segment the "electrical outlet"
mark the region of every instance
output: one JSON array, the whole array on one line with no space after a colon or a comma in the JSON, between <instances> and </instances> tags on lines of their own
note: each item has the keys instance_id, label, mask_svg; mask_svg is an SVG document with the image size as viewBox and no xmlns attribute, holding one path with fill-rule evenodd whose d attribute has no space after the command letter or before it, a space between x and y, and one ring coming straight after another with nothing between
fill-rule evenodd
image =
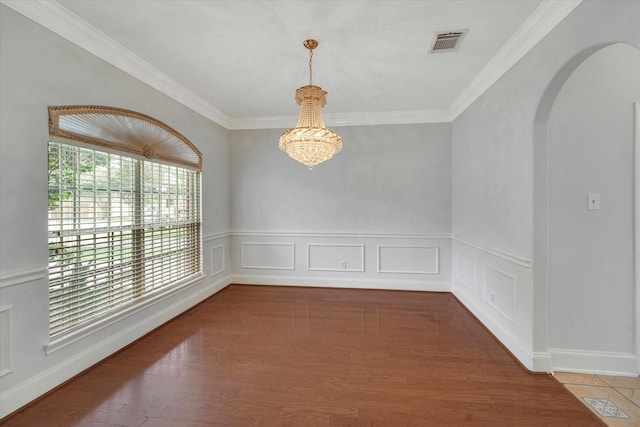
<instances>
[{"instance_id":1,"label":"electrical outlet","mask_svg":"<svg viewBox=\"0 0 640 427\"><path fill-rule=\"evenodd\" d=\"M340 264L340 266L342 270L346 270L347 266L347 265L346 261L341 261Z\"/></svg>"},{"instance_id":2,"label":"electrical outlet","mask_svg":"<svg viewBox=\"0 0 640 427\"><path fill-rule=\"evenodd\" d=\"M492 291L491 296L491 302L494 303L495 301L495 295Z\"/></svg>"}]
</instances>

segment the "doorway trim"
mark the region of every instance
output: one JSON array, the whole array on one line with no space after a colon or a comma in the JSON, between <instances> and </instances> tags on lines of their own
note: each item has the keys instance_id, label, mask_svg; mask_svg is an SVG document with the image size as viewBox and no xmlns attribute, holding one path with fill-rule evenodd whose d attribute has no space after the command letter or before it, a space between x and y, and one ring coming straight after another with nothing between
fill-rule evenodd
<instances>
[{"instance_id":1,"label":"doorway trim","mask_svg":"<svg viewBox=\"0 0 640 427\"><path fill-rule=\"evenodd\" d=\"M633 198L633 226L634 232L633 245L634 267L635 293L636 300L635 309L635 321L636 334L635 351L638 362L638 372L640 375L640 102L635 102L633 106L634 116L634 141L633 145L634 159L633 169L634 173Z\"/></svg>"}]
</instances>

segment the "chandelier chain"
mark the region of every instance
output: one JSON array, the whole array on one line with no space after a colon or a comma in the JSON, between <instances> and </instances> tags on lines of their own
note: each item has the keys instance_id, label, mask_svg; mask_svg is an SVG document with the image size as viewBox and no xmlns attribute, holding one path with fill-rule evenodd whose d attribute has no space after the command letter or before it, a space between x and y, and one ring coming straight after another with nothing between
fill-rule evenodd
<instances>
[{"instance_id":1,"label":"chandelier chain","mask_svg":"<svg viewBox=\"0 0 640 427\"><path fill-rule=\"evenodd\" d=\"M311 49L309 49L310 54L309 61L309 84L311 87L312 83L312 66L313 50Z\"/></svg>"}]
</instances>

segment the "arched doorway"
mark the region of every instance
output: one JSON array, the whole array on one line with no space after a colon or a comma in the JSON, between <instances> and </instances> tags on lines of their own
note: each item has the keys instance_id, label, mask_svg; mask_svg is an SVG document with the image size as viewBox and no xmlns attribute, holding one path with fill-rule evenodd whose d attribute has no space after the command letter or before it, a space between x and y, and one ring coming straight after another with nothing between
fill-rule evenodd
<instances>
[{"instance_id":1,"label":"arched doorway","mask_svg":"<svg viewBox=\"0 0 640 427\"><path fill-rule=\"evenodd\" d=\"M550 353L552 369L634 374L638 373L637 343L638 339L637 300L634 201L635 182L634 173L634 101L640 101L640 50L622 43L595 47L578 54L558 73L547 89L539 105L534 126L534 257L535 309L534 351ZM600 201L599 210L592 202L589 210L588 194Z\"/></svg>"}]
</instances>

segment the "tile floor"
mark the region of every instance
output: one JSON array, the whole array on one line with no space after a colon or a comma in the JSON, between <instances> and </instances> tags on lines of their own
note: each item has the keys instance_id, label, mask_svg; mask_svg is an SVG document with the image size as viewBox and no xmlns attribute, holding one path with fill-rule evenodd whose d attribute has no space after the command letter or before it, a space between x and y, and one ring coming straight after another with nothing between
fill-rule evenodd
<instances>
[{"instance_id":1,"label":"tile floor","mask_svg":"<svg viewBox=\"0 0 640 427\"><path fill-rule=\"evenodd\" d=\"M640 378L586 374L555 372L554 377L609 426L616 427L640 427Z\"/></svg>"}]
</instances>

